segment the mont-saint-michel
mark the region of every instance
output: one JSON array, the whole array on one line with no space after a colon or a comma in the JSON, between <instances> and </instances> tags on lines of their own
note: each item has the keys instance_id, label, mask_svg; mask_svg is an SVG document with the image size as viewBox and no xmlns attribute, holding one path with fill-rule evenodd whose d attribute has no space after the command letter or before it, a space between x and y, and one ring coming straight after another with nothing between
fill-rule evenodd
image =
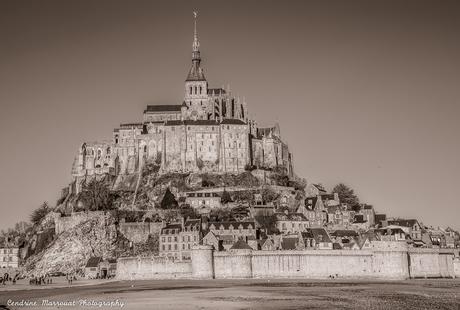
<instances>
[{"instance_id":1,"label":"mont-saint-michel","mask_svg":"<svg viewBox=\"0 0 460 310\"><path fill-rule=\"evenodd\" d=\"M207 71L206 45L199 45L203 35L200 21L208 17L193 12L190 28L190 65L184 71L181 100L173 104L147 104L137 119L123 119L112 131L105 134L109 139L83 141L75 147L74 158L69 158L70 183L63 186L56 203L44 203L33 211L28 222L20 222L0 234L0 307L60 307L87 308L96 307L138 309L226 309L265 308L282 309L291 307L323 309L330 308L385 309L382 304L404 309L450 307L459 303L458 280L460 276L460 233L453 227L436 227L418 218L417 214L407 217L394 216L382 206L377 207L358 196L350 184L340 182L329 187L297 172L297 163L308 160L308 154L294 152L289 148L283 128L286 124L274 117L270 126L259 125L257 111L251 109L251 102L230 86L217 86ZM316 141L305 141L314 151ZM407 287L408 292L400 295L401 287ZM285 113L297 113L288 109Z\"/></svg>"}]
</instances>

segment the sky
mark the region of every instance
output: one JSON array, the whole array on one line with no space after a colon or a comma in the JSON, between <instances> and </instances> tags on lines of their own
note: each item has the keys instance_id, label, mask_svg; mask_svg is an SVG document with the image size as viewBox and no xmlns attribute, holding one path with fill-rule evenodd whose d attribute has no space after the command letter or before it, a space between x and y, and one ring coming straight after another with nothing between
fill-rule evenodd
<instances>
[{"instance_id":1,"label":"sky","mask_svg":"<svg viewBox=\"0 0 460 310\"><path fill-rule=\"evenodd\" d=\"M120 123L141 121L146 104L178 104L182 103L184 82L191 63L191 46L193 38L193 10L198 11L198 33L203 67L210 87L230 86L233 93L246 100L251 116L264 126L279 122L282 136L293 154L295 173L310 182L321 182L330 190L341 181L354 189L361 201L372 204L378 212L393 216L418 219L428 225L460 228L460 202L457 192L460 188L460 3L456 1L192 1L48 1L0 0L0 229L11 227L19 220L29 220L29 214L45 200L54 205L61 189L71 181L71 167L78 148L84 142L110 139L113 128Z\"/></svg>"}]
</instances>

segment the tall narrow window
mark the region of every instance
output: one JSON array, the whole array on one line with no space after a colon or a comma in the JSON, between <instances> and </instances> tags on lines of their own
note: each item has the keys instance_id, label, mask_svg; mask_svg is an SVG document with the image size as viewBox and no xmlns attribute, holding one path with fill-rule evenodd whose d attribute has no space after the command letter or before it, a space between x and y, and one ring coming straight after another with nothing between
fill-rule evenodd
<instances>
[{"instance_id":1,"label":"tall narrow window","mask_svg":"<svg viewBox=\"0 0 460 310\"><path fill-rule=\"evenodd\" d=\"M197 94L197 86L195 86L195 94Z\"/></svg>"},{"instance_id":2,"label":"tall narrow window","mask_svg":"<svg viewBox=\"0 0 460 310\"><path fill-rule=\"evenodd\" d=\"M192 93L192 87L190 85L190 87L189 91L191 96Z\"/></svg>"},{"instance_id":3,"label":"tall narrow window","mask_svg":"<svg viewBox=\"0 0 460 310\"><path fill-rule=\"evenodd\" d=\"M200 86L199 89L199 93L202 94L202 86Z\"/></svg>"}]
</instances>

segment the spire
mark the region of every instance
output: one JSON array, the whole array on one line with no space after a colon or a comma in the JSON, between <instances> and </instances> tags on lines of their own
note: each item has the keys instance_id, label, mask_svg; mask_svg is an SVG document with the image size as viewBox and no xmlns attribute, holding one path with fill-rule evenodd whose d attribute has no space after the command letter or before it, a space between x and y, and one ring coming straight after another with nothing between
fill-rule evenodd
<instances>
[{"instance_id":1,"label":"spire","mask_svg":"<svg viewBox=\"0 0 460 310\"><path fill-rule=\"evenodd\" d=\"M186 80L189 81L201 81L205 80L204 74L202 69L200 66L201 59L200 54L199 47L200 45L198 40L197 29L197 12L195 11L193 12L194 18L194 38L192 46L192 66L190 70Z\"/></svg>"},{"instance_id":2,"label":"spire","mask_svg":"<svg viewBox=\"0 0 460 310\"><path fill-rule=\"evenodd\" d=\"M195 11L193 12L194 16L194 39L192 47L193 47L193 52L199 52L199 43L197 33L197 12Z\"/></svg>"}]
</instances>

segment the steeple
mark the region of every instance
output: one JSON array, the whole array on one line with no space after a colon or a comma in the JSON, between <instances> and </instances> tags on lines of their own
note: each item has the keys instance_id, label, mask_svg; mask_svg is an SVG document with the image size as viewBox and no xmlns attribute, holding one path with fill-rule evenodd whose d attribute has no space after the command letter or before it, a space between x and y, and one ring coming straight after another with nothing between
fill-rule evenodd
<instances>
[{"instance_id":1,"label":"steeple","mask_svg":"<svg viewBox=\"0 0 460 310\"><path fill-rule=\"evenodd\" d=\"M194 16L194 39L192 45L192 66L187 77L186 81L204 81L206 80L202 69L200 66L201 60L199 48L200 45L198 40L197 29L197 12L193 12Z\"/></svg>"}]
</instances>

